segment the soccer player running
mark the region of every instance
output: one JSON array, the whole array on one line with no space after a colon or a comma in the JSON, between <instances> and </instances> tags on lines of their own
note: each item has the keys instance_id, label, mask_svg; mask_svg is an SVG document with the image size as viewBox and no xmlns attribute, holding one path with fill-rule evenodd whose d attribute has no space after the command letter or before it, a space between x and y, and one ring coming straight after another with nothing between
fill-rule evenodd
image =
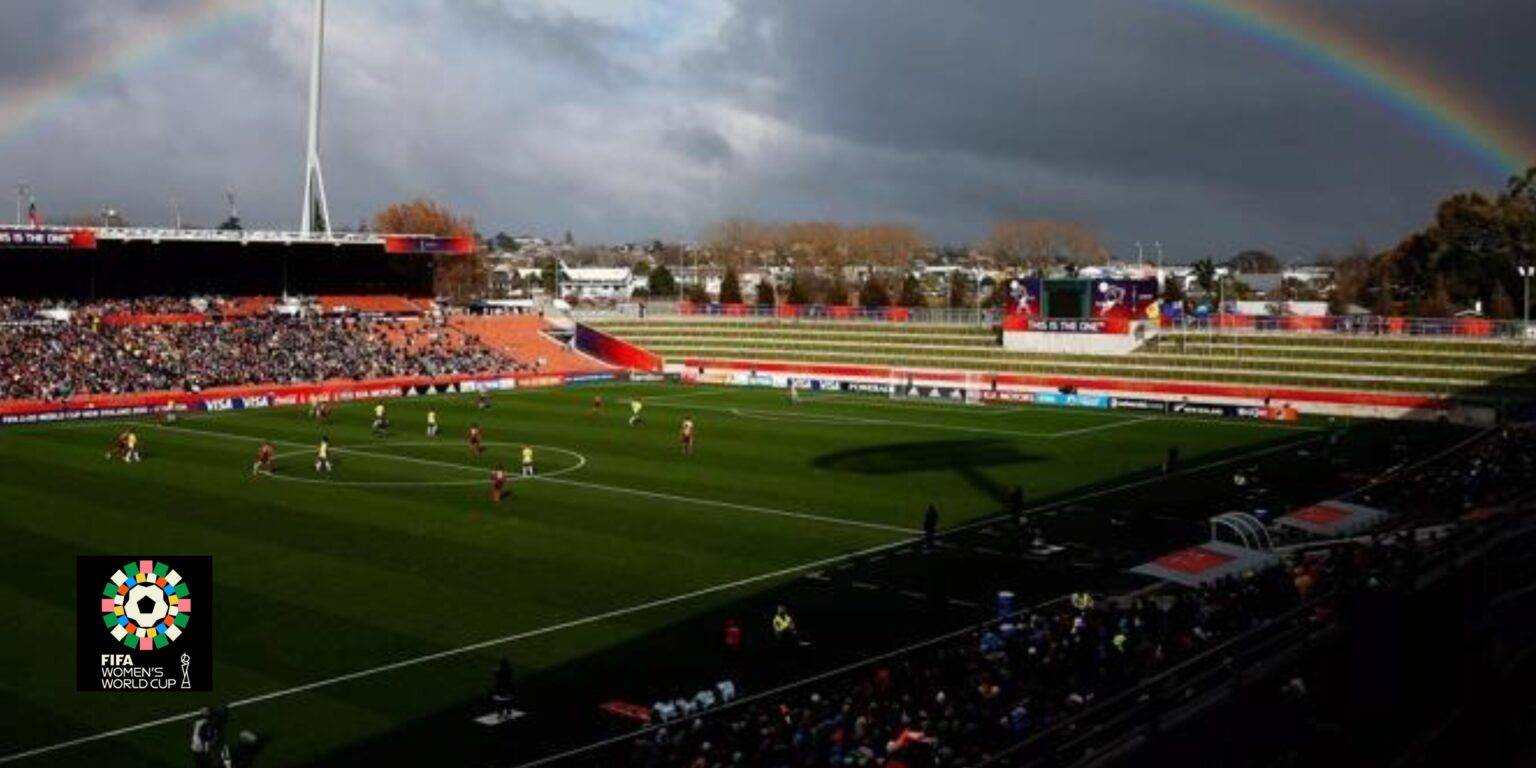
<instances>
[{"instance_id":1,"label":"soccer player running","mask_svg":"<svg viewBox=\"0 0 1536 768\"><path fill-rule=\"evenodd\" d=\"M686 456L690 456L694 453L695 431L695 425L690 415L684 419L681 425L680 432L680 441L681 453Z\"/></svg>"},{"instance_id":2,"label":"soccer player running","mask_svg":"<svg viewBox=\"0 0 1536 768\"><path fill-rule=\"evenodd\" d=\"M374 411L374 418L372 424L372 430L375 436L383 437L387 436L388 422L386 413L386 409L383 403L375 404Z\"/></svg>"},{"instance_id":3,"label":"soccer player running","mask_svg":"<svg viewBox=\"0 0 1536 768\"><path fill-rule=\"evenodd\" d=\"M330 444L327 436L322 436L317 448L315 467L315 472L330 472L332 469L332 463L330 459Z\"/></svg>"},{"instance_id":4,"label":"soccer player running","mask_svg":"<svg viewBox=\"0 0 1536 768\"><path fill-rule=\"evenodd\" d=\"M521 451L521 476L526 477L533 477L535 473L534 456L534 452L532 446L524 445Z\"/></svg>"},{"instance_id":5,"label":"soccer player running","mask_svg":"<svg viewBox=\"0 0 1536 768\"><path fill-rule=\"evenodd\" d=\"M628 421L629 426L634 426L643 423L642 415L643 404L639 398L635 398L630 401L631 416Z\"/></svg>"},{"instance_id":6,"label":"soccer player running","mask_svg":"<svg viewBox=\"0 0 1536 768\"><path fill-rule=\"evenodd\" d=\"M591 412L594 416L600 415L604 410L605 404L601 394L598 394L593 397Z\"/></svg>"},{"instance_id":7,"label":"soccer player running","mask_svg":"<svg viewBox=\"0 0 1536 768\"><path fill-rule=\"evenodd\" d=\"M106 453L106 458L110 460L121 458L126 455L126 449L128 431L124 431L115 437L112 445Z\"/></svg>"},{"instance_id":8,"label":"soccer player running","mask_svg":"<svg viewBox=\"0 0 1536 768\"><path fill-rule=\"evenodd\" d=\"M272 470L273 456L273 446L268 442L264 441L258 450L258 454L257 459L252 468L252 475L254 476L262 473L271 474Z\"/></svg>"},{"instance_id":9,"label":"soccer player running","mask_svg":"<svg viewBox=\"0 0 1536 768\"><path fill-rule=\"evenodd\" d=\"M492 474L492 479L491 498L494 503L500 503L506 494L508 479L506 471L503 465L498 464Z\"/></svg>"},{"instance_id":10,"label":"soccer player running","mask_svg":"<svg viewBox=\"0 0 1536 768\"><path fill-rule=\"evenodd\" d=\"M478 458L483 452L483 439L481 430L478 424L472 424L468 434L468 445L472 457Z\"/></svg>"},{"instance_id":11,"label":"soccer player running","mask_svg":"<svg viewBox=\"0 0 1536 768\"><path fill-rule=\"evenodd\" d=\"M435 409L429 409L426 416L426 433L428 437L433 438L438 437L439 431L437 416Z\"/></svg>"}]
</instances>

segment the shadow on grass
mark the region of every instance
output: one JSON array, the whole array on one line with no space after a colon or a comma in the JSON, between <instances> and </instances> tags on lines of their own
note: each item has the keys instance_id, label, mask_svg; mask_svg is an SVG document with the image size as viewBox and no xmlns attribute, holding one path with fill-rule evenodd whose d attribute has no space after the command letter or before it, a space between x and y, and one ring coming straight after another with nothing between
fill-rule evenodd
<instances>
[{"instance_id":1,"label":"shadow on grass","mask_svg":"<svg viewBox=\"0 0 1536 768\"><path fill-rule=\"evenodd\" d=\"M1053 538L1082 533L1096 548L1118 539L1118 556L1091 563L1041 563L1015 557L1017 544L1004 524L946 534L948 545L929 555L909 546L882 556L854 558L845 570L827 569L819 579L789 578L768 581L716 606L701 607L667 624L519 680L517 701L530 715L507 726L489 728L473 724L472 718L490 711L483 691L466 691L463 703L422 717L367 741L342 748L313 765L363 764L375 759L439 761L480 765L513 765L579 744L630 732L639 724L599 711L602 702L617 700L648 707L655 699L687 696L724 678L736 680L742 693L752 693L971 624L988 616L991 595L1001 588L1014 591L1021 606L1079 589L1119 591L1132 579L1121 570L1130 562L1159 554L1200 534L1197 521L1243 502L1230 482L1231 466L1195 468L1267 449L1273 452L1237 463L1263 463L1274 503L1300 504L1343 491L1396 460L1384 447L1400 439L1397 424L1356 423L1332 456L1319 449L1319 434L1292 434L1237 449L1190 458L1190 469L1164 482L1153 467L1029 502L1059 513L1043 522ZM993 469L1039 460L1005 445L985 440L910 444L828 454L815 461L823 469L893 475L912 469L969 469L968 460L986 461ZM769 635L768 618L777 603L792 605L815 646L807 656L777 652ZM746 633L746 663L732 663L721 648L721 625L728 617L738 621ZM1177 509L1178 526L1144 529L1133 521ZM627 745L570 764L623 765ZM1433 451L1457 436L1449 430L1411 445L1413 453ZM1115 526L1112 517L1127 511L1133 524ZM495 650L489 650L485 664L488 685ZM971 509L972 518L990 514Z\"/></svg>"},{"instance_id":2,"label":"shadow on grass","mask_svg":"<svg viewBox=\"0 0 1536 768\"><path fill-rule=\"evenodd\" d=\"M1045 461L1046 457L1023 452L1011 441L1000 439L910 442L860 448L827 453L812 459L812 466L825 470L867 475L899 475L917 472L951 471L957 473L971 486L994 500L1001 501L1007 492L1006 488L988 475L984 470L1008 468Z\"/></svg>"}]
</instances>

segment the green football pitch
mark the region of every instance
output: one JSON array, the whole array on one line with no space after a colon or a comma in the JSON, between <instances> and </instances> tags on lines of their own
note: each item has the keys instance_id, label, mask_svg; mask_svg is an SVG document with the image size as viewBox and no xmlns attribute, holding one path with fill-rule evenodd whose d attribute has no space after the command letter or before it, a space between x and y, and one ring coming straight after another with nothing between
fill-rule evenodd
<instances>
[{"instance_id":1,"label":"green football pitch","mask_svg":"<svg viewBox=\"0 0 1536 768\"><path fill-rule=\"evenodd\" d=\"M232 730L250 728L271 740L260 765L343 764L360 743L381 749L440 738L437 755L463 747L497 755L494 736L455 734L472 720L498 659L508 658L527 685L517 703L535 732L560 733L573 719L550 712L596 711L595 681L642 703L669 679L692 681L718 617L739 612L753 637L764 622L752 601L850 562L912 551L926 504L939 503L943 530L969 530L997 514L1005 490L1022 484L1031 501L1061 504L1106 493L1141 494L1172 444L1188 468L1249 459L1319 438L1322 425L1159 417L1123 412L963 406L844 395L809 396L794 404L780 391L618 384L501 393L486 410L464 395L389 400L390 434L370 434L371 401L339 405L324 425L299 407L186 415L173 423L136 422L143 462L131 465L103 457L123 422L79 422L0 428L0 530L10 577L0 583L0 601L12 618L0 659L0 761L24 765L185 764L189 712L207 703L232 702ZM216 602L214 694L75 693L76 554L211 554ZM957 585L936 625L984 617L990 592L1014 572L1011 565L969 593ZM515 479L503 503L490 502L490 472L500 462L514 475L523 445L535 450L536 479ZM1063 524L1082 538L1129 536L1086 512ZM900 602L873 589L836 600L878 614L882 600ZM333 445L335 470L320 475L311 464L322 432ZM252 464L263 440L278 451L273 474L253 477ZM677 430L685 416L697 422L697 453L681 455ZM486 454L471 456L464 436L473 422L485 431ZM1041 577L1019 591L1043 595L1066 585ZM643 424L628 425L630 399L644 401ZM442 436L425 435L427 410L437 410ZM907 618L890 639L924 633ZM884 650L859 635L847 652ZM1199 530L1183 524L1173 540ZM425 733L411 724L443 723ZM524 726L522 744L538 742Z\"/></svg>"}]
</instances>

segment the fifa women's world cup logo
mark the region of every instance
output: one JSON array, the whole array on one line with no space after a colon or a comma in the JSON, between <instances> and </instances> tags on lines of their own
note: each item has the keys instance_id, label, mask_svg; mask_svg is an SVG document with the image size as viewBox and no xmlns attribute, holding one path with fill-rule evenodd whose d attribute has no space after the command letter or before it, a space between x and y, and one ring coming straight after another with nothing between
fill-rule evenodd
<instances>
[{"instance_id":1,"label":"fifa women's world cup logo","mask_svg":"<svg viewBox=\"0 0 1536 768\"><path fill-rule=\"evenodd\" d=\"M190 622L192 603L189 586L178 572L162 562L143 560L128 563L113 574L104 587L102 602L103 619L112 637L130 649L146 651L162 648L177 640Z\"/></svg>"},{"instance_id":2,"label":"fifa women's world cup logo","mask_svg":"<svg viewBox=\"0 0 1536 768\"><path fill-rule=\"evenodd\" d=\"M208 691L212 689L213 654L212 639L212 558L206 555L173 555L167 556L81 555L76 557L76 586L80 610L77 620L77 691ZM197 598L197 621L193 621L194 590Z\"/></svg>"}]
</instances>

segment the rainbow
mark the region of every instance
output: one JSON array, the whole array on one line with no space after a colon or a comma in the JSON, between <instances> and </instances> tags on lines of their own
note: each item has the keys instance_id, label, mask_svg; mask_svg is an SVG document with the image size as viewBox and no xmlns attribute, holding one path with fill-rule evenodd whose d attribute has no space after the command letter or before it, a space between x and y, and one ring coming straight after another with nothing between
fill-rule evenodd
<instances>
[{"instance_id":1,"label":"rainbow","mask_svg":"<svg viewBox=\"0 0 1536 768\"><path fill-rule=\"evenodd\" d=\"M1498 113L1465 89L1433 75L1384 47L1327 21L1271 0L1166 0L1174 6L1188 9L1226 28L1233 29L1318 66L1325 73L1389 107L1502 174L1519 172L1536 162L1536 138L1527 127ZM154 33L94 51L53 72L43 74L0 103L0 144L68 109L95 85L144 65L182 45L238 23L263 8L285 0L203 0L179 15L167 18Z\"/></svg>"},{"instance_id":2,"label":"rainbow","mask_svg":"<svg viewBox=\"0 0 1536 768\"><path fill-rule=\"evenodd\" d=\"M1472 154L1500 174L1517 173L1536 163L1536 138L1527 127L1499 113L1470 92L1432 74L1384 46L1303 11L1271 0L1170 0L1176 6L1190 9L1224 27L1236 30L1319 67L1331 77L1345 83L1429 130L1432 134Z\"/></svg>"},{"instance_id":3,"label":"rainbow","mask_svg":"<svg viewBox=\"0 0 1536 768\"><path fill-rule=\"evenodd\" d=\"M163 18L152 31L134 38L96 48L70 60L68 64L55 70L43 73L0 101L0 143L13 139L28 129L66 110L93 88L111 79L144 66L188 43L213 35L244 20L263 8L281 0L201 0L180 13Z\"/></svg>"}]
</instances>

